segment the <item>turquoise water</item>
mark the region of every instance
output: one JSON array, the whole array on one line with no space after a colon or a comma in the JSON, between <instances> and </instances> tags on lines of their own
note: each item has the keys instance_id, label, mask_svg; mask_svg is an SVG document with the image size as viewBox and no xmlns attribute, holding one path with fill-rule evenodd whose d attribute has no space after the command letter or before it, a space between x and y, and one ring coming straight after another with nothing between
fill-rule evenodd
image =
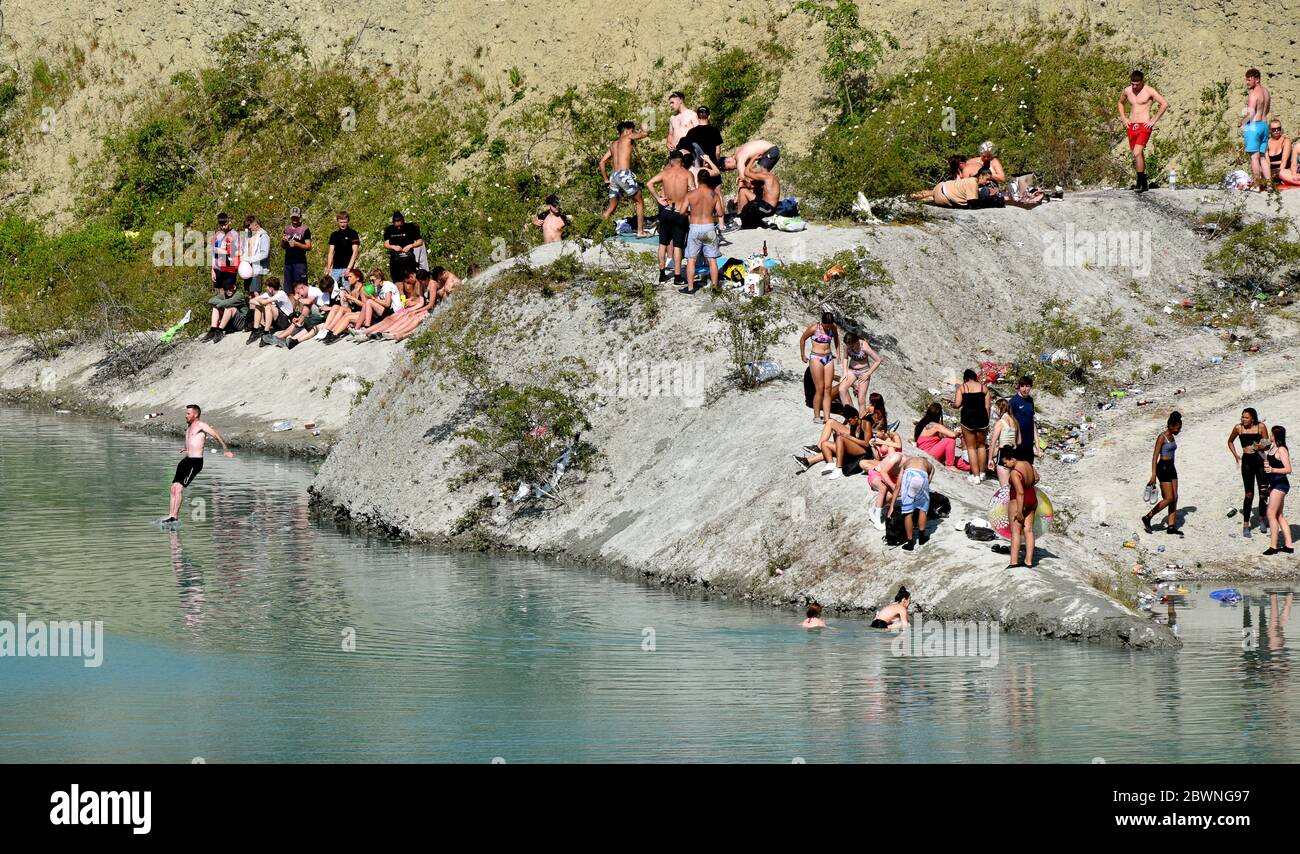
<instances>
[{"instance_id":1,"label":"turquoise water","mask_svg":"<svg viewBox=\"0 0 1300 854\"><path fill-rule=\"evenodd\" d=\"M230 461L213 454L190 490L182 528L172 533L155 527L182 444L71 416L0 407L0 619L103 620L103 665L87 669L79 658L0 657L0 761L151 762L541 761L892 762L1063 761L1067 762L1294 761L1300 747L1300 682L1291 671L1296 616L1281 622L1288 596L1239 585L1249 599L1236 607L1211 602L1208 583L1175 600L1182 651L1142 653L1002 635L995 667L969 657L896 657L889 637L854 619L830 618L833 629L806 633L793 614L712 597L702 599L539 560L454 554L346 534L309 516L305 492L313 472L305 463L242 454ZM348 629L355 633L355 650L343 649Z\"/></svg>"}]
</instances>

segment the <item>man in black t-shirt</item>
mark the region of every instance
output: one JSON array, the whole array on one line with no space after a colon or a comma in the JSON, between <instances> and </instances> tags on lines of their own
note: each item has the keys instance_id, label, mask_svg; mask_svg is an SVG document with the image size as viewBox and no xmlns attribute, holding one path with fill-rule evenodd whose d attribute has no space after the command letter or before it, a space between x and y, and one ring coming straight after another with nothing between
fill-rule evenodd
<instances>
[{"instance_id":1,"label":"man in black t-shirt","mask_svg":"<svg viewBox=\"0 0 1300 854\"><path fill-rule=\"evenodd\" d=\"M310 230L302 221L302 210L294 206L290 211L290 223L285 226L282 237L282 247L284 255L284 282L288 288L300 280L306 280L308 276L307 253L312 247Z\"/></svg>"},{"instance_id":2,"label":"man in black t-shirt","mask_svg":"<svg viewBox=\"0 0 1300 854\"><path fill-rule=\"evenodd\" d=\"M678 144L678 149L691 156L694 166L699 167L701 154L706 155L713 160L714 164L720 166L722 159L721 152L723 140L720 130L710 124L710 109L706 106L701 106L695 111L700 123L691 128Z\"/></svg>"},{"instance_id":3,"label":"man in black t-shirt","mask_svg":"<svg viewBox=\"0 0 1300 854\"><path fill-rule=\"evenodd\" d=\"M350 217L347 211L339 211L336 220L338 227L329 237L325 269L334 281L336 290L342 286L345 273L356 265L360 250L360 241L358 232L349 227Z\"/></svg>"},{"instance_id":4,"label":"man in black t-shirt","mask_svg":"<svg viewBox=\"0 0 1300 854\"><path fill-rule=\"evenodd\" d=\"M394 211L392 218L392 223L383 230L383 245L389 252L390 280L396 282L402 282L408 273L417 269L414 251L417 247L424 246L418 225L414 223L407 223L401 211Z\"/></svg>"}]
</instances>

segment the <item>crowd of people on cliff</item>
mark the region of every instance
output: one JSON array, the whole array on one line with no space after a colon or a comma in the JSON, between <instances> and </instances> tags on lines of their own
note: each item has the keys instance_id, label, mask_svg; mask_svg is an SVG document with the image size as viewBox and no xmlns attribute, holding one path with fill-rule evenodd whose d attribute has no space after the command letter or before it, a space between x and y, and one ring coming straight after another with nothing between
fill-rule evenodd
<instances>
[{"instance_id":1,"label":"crowd of people on cliff","mask_svg":"<svg viewBox=\"0 0 1300 854\"><path fill-rule=\"evenodd\" d=\"M231 333L247 333L247 343L291 348L313 339L329 345L345 339L360 342L382 339L397 341L410 336L432 309L449 297L461 280L442 266L430 266L418 224L407 221L399 210L382 232L382 246L388 253L388 271L376 267L366 272L359 264L362 247L359 233L352 226L347 210L336 213L336 228L328 237L321 275L312 282L309 259L314 249L312 231L303 221L302 210L294 207L282 232L283 278L270 275L271 240L257 216L248 216L242 229L233 228L229 214L219 213L211 247L210 277L212 285L210 328L202 340L216 342Z\"/></svg>"}]
</instances>

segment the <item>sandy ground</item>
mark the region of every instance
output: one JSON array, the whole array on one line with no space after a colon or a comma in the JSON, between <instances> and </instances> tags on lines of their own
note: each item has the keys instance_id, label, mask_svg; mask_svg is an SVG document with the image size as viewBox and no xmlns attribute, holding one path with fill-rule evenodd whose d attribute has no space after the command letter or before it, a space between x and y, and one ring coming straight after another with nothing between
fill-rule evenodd
<instances>
[{"instance_id":1,"label":"sandy ground","mask_svg":"<svg viewBox=\"0 0 1300 854\"><path fill-rule=\"evenodd\" d=\"M522 72L527 97L495 121L568 88L615 76L658 84L663 96L682 85L680 72L704 58L716 38L732 46L775 35L791 50L777 100L761 133L795 153L803 153L825 119L817 107L824 86L818 75L823 55L822 27L794 12L792 0L703 0L690 6L692 39L681 38L682 5L674 0L644 0L632 6L587 2L559 4L545 0L437 0L416 5L390 0L351 5L312 0L288 4L280 0L248 0L219 13L208 4L181 0L162 6L141 3L107 6L78 0L54 6L30 0L7 0L0 40L20 69L43 57L57 68L66 48L74 44L85 53L70 98L19 146L19 173L6 175L0 198L27 202L35 214L66 222L72 215L74 197L90 177L84 167L99 153L99 141L139 97L176 72L204 66L209 42L237 27L296 27L314 60L337 56L350 44L350 62L390 68L408 78L417 94L456 79L466 70L478 75L488 90L507 90L511 67ZM1273 7L1272 17L1238 15L1226 6L1174 0L1159 3L1001 0L963 5L967 18L989 25L1016 25L1032 14L1067 14L1113 30L1120 41L1169 48L1167 57L1154 59L1147 76L1175 104L1162 133L1174 133L1179 122L1194 115L1202 87L1225 78L1238 87L1245 68L1258 65L1274 95L1274 112L1287 121L1300 103L1300 75L1294 35L1275 25L1275 20L1294 20L1294 4ZM952 9L937 0L862 0L860 17L871 26L891 30L903 45L886 66L901 69L951 29Z\"/></svg>"}]
</instances>

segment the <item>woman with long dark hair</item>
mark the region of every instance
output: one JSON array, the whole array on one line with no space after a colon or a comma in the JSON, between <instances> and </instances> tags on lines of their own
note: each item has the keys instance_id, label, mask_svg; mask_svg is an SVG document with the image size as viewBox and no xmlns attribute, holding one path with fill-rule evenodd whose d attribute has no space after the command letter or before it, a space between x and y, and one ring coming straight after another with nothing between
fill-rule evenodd
<instances>
[{"instance_id":1,"label":"woman with long dark hair","mask_svg":"<svg viewBox=\"0 0 1300 854\"><path fill-rule=\"evenodd\" d=\"M839 333L832 311L822 313L821 321L810 325L799 339L800 360L809 365L815 387L813 404L814 422L822 425L830 417L831 411L836 355L836 350L840 348ZM810 352L805 356L804 344L810 337L812 341Z\"/></svg>"},{"instance_id":2,"label":"woman with long dark hair","mask_svg":"<svg viewBox=\"0 0 1300 854\"><path fill-rule=\"evenodd\" d=\"M1242 513L1243 536L1249 536L1252 504L1258 486L1258 517L1261 530L1266 524L1270 478L1264 473L1264 458L1259 446L1268 442L1270 434L1266 425L1260 421L1254 408L1249 407L1242 410L1240 422L1234 426L1228 438L1228 447L1240 467L1244 490ZM1239 453L1233 443L1237 439L1242 447Z\"/></svg>"},{"instance_id":3,"label":"woman with long dark hair","mask_svg":"<svg viewBox=\"0 0 1300 854\"><path fill-rule=\"evenodd\" d=\"M1285 499L1290 487L1288 476L1293 471L1286 441L1286 429L1276 424L1272 429L1272 447L1265 458L1264 471L1270 478L1270 486L1267 511L1270 533L1270 547L1262 554L1273 555L1281 552L1289 554L1294 552L1292 537L1289 526L1282 514ZM1278 545L1279 531L1281 532L1284 545L1280 549Z\"/></svg>"},{"instance_id":4,"label":"woman with long dark hair","mask_svg":"<svg viewBox=\"0 0 1300 854\"><path fill-rule=\"evenodd\" d=\"M987 441L989 424L990 402L988 389L978 378L977 372L969 368L964 371L963 380L956 393L954 404L960 411L960 428L971 471L968 480L973 483L981 482L984 478L988 460L988 448Z\"/></svg>"},{"instance_id":5,"label":"woman with long dark hair","mask_svg":"<svg viewBox=\"0 0 1300 854\"><path fill-rule=\"evenodd\" d=\"M1183 536L1177 525L1178 477L1175 465L1175 455L1177 448L1176 438L1182 428L1181 414L1176 411L1169 415L1166 428L1156 439L1151 462L1151 476L1148 486L1158 483L1163 497L1141 520L1146 532L1153 533L1151 522L1154 516L1163 509L1167 509L1166 534Z\"/></svg>"},{"instance_id":6,"label":"woman with long dark hair","mask_svg":"<svg viewBox=\"0 0 1300 854\"><path fill-rule=\"evenodd\" d=\"M918 448L935 457L948 469L953 470L957 469L956 446L956 432L944 425L941 403L935 402L930 404L922 418L916 423L914 431L914 441Z\"/></svg>"}]
</instances>

